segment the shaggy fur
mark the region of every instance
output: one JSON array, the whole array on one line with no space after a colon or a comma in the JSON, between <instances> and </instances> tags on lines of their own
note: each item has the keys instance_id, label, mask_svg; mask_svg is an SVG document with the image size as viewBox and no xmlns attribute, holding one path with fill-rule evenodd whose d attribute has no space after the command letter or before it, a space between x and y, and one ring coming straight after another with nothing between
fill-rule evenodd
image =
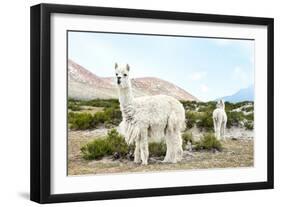
<instances>
[{"instance_id":1,"label":"shaggy fur","mask_svg":"<svg viewBox=\"0 0 281 207\"><path fill-rule=\"evenodd\" d=\"M116 81L118 86L120 107L122 112L122 117L123 119L120 125L121 131L125 137L127 143L130 144L135 143L134 162L144 164L142 165L147 165L149 156L148 143L152 138L158 140L165 139L167 148L166 156L162 162L168 162L175 163L181 160L183 151L182 148L182 142L181 133L185 128L185 112L183 106L179 101L172 97L164 95L146 96L135 98L133 97L131 85L129 77L129 65L121 67L115 64Z\"/></svg>"},{"instance_id":2,"label":"shaggy fur","mask_svg":"<svg viewBox=\"0 0 281 207\"><path fill-rule=\"evenodd\" d=\"M213 117L214 129L216 137L216 138L220 140L221 138L224 139L225 139L224 134L225 136L225 130L227 122L227 116L225 110L225 105L223 100L219 100L217 103L216 107L217 107L213 112Z\"/></svg>"}]
</instances>

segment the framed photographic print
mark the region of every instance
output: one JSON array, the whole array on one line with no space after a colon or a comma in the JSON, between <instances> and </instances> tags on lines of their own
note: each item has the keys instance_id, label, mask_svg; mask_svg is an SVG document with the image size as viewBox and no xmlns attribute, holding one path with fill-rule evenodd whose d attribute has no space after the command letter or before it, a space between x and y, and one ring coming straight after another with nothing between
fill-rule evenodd
<instances>
[{"instance_id":1,"label":"framed photographic print","mask_svg":"<svg viewBox=\"0 0 281 207\"><path fill-rule=\"evenodd\" d=\"M31 6L31 200L42 203L142 197L262 189L273 189L273 34L273 19L269 18L217 15L145 10L46 4Z\"/></svg>"}]
</instances>

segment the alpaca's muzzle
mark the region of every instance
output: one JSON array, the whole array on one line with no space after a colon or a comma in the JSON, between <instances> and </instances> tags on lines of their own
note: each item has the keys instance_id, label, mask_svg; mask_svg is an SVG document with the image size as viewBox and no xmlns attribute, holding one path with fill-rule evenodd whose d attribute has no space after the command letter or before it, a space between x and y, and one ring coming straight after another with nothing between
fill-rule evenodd
<instances>
[{"instance_id":1,"label":"alpaca's muzzle","mask_svg":"<svg viewBox=\"0 0 281 207\"><path fill-rule=\"evenodd\" d=\"M120 84L121 84L121 77L117 77L117 83Z\"/></svg>"}]
</instances>

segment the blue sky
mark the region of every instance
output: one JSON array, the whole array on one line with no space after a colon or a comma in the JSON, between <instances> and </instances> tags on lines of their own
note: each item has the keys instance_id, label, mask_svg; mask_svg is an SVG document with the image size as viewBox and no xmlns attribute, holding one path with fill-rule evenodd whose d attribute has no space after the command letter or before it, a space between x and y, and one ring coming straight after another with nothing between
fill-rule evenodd
<instances>
[{"instance_id":1,"label":"blue sky","mask_svg":"<svg viewBox=\"0 0 281 207\"><path fill-rule=\"evenodd\" d=\"M109 77L114 75L114 63L129 63L131 70L130 74L131 78L142 77L157 77L171 82L179 86L198 98L203 101L213 100L220 97L233 94L242 88L246 88L250 85L254 84L254 40L248 40L221 39L209 38L183 37L160 36L123 34L83 32L68 32L68 57L92 72L97 75L103 77Z\"/></svg>"}]
</instances>

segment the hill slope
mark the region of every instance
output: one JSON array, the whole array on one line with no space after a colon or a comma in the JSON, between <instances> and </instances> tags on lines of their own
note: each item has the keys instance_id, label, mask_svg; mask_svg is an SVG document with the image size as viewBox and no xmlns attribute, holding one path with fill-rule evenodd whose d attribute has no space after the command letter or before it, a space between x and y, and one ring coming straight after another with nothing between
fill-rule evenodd
<instances>
[{"instance_id":1,"label":"hill slope","mask_svg":"<svg viewBox=\"0 0 281 207\"><path fill-rule=\"evenodd\" d=\"M223 97L221 98L215 99L217 100L222 99L229 102L235 103L243 101L254 101L254 85L252 85L247 88L242 89L232 95Z\"/></svg>"},{"instance_id":2,"label":"hill slope","mask_svg":"<svg viewBox=\"0 0 281 207\"><path fill-rule=\"evenodd\" d=\"M98 98L103 99L118 98L117 88L112 77L107 77L105 78L97 76L73 61L69 59L68 64L68 95L70 98L81 99L96 99ZM183 100L198 101L198 99L192 95L181 88L167 81L163 80L153 77L144 77L132 79L132 83L133 93L135 97L147 95L154 95L163 94L172 96L179 100Z\"/></svg>"}]
</instances>

